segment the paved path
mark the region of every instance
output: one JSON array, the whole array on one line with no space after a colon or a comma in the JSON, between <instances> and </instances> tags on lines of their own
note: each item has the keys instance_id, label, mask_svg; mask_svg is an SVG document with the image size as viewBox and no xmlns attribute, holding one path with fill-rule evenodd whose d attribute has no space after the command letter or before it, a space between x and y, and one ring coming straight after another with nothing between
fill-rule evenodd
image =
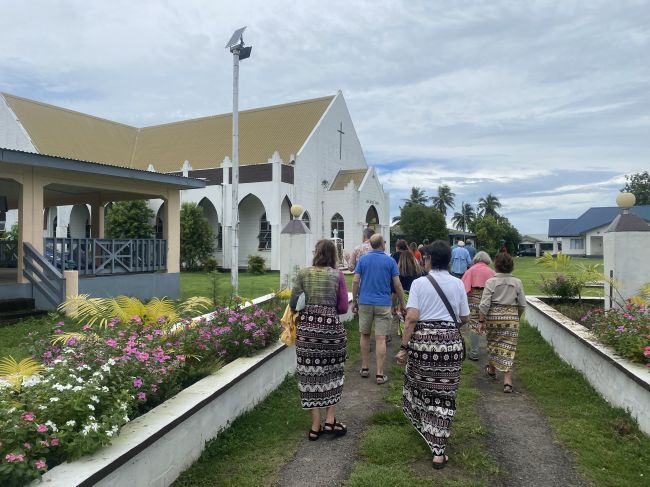
<instances>
[{"instance_id":1,"label":"paved path","mask_svg":"<svg viewBox=\"0 0 650 487\"><path fill-rule=\"evenodd\" d=\"M308 424L305 428L305 436L298 448L296 455L281 471L278 485L284 487L303 487L307 485L314 487L337 486L350 477L354 464L358 459L357 453L361 434L368 427L370 418L374 413L388 407L383 398L385 391L384 386L377 385L373 378L375 373L374 360L374 353L371 353L371 378L364 379L359 376L360 360L346 371L346 379L342 398L337 408L337 419L347 425L349 431L345 436L337 438L332 435L321 436L318 441L309 441L306 436ZM385 371L392 369L393 360L399 341L394 337L388 348ZM391 376L390 380L403 380Z\"/></svg>"}]
</instances>

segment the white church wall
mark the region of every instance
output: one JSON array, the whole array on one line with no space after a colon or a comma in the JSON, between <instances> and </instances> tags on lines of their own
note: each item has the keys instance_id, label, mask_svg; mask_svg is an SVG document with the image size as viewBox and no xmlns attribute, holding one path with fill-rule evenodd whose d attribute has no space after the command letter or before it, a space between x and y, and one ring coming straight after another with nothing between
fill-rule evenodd
<instances>
[{"instance_id":1,"label":"white church wall","mask_svg":"<svg viewBox=\"0 0 650 487\"><path fill-rule=\"evenodd\" d=\"M384 190L373 167L371 169L362 183L359 193L358 216L359 221L363 222L365 226L368 209L373 205L377 211L378 221L375 230L382 235L387 244L387 248L389 248L390 240L390 203L388 194Z\"/></svg>"},{"instance_id":2,"label":"white church wall","mask_svg":"<svg viewBox=\"0 0 650 487\"><path fill-rule=\"evenodd\" d=\"M330 237L329 224L330 215L325 215L323 222L321 204L325 191L321 185L324 180L330 185L340 169L358 169L367 167L364 155L343 95L339 93L334 99L324 114L320 122L316 127L296 156L296 160L294 176L295 192L295 203L301 204L309 213L312 218L312 228L315 240L325 237ZM339 130L342 122L345 134L340 138ZM341 156L339 159L339 144L341 140ZM326 234L322 234L323 223Z\"/></svg>"},{"instance_id":3,"label":"white church wall","mask_svg":"<svg viewBox=\"0 0 650 487\"><path fill-rule=\"evenodd\" d=\"M258 236L260 232L260 219L266 211L268 220L268 212L260 199L256 195L248 194L241 202L239 206L240 223L239 228L239 267L247 267L248 256L253 255L258 255L263 257L266 261L267 268L270 267L271 250L258 250L259 242Z\"/></svg>"},{"instance_id":4,"label":"white church wall","mask_svg":"<svg viewBox=\"0 0 650 487\"><path fill-rule=\"evenodd\" d=\"M4 97L0 94L0 147L30 152L37 152L27 133L22 126L14 113L7 104Z\"/></svg>"}]
</instances>

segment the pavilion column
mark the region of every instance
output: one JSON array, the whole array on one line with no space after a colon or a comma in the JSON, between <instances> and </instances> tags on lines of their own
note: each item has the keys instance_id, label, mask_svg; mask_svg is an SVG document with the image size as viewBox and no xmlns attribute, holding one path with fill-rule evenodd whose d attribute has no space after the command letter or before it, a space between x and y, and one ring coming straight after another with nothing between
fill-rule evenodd
<instances>
[{"instance_id":1,"label":"pavilion column","mask_svg":"<svg viewBox=\"0 0 650 487\"><path fill-rule=\"evenodd\" d=\"M98 239L103 239L105 235L105 209L102 203L98 202L91 205L91 237Z\"/></svg>"},{"instance_id":2,"label":"pavilion column","mask_svg":"<svg viewBox=\"0 0 650 487\"><path fill-rule=\"evenodd\" d=\"M41 254L43 254L43 190L44 186L43 181L35 172L34 168L29 167L24 170L22 182L19 191L19 226L18 249L18 261L17 265L18 281L25 283L29 281L23 276L24 262L24 254L23 243L29 243Z\"/></svg>"},{"instance_id":3,"label":"pavilion column","mask_svg":"<svg viewBox=\"0 0 650 487\"><path fill-rule=\"evenodd\" d=\"M164 212L164 219L163 238L167 240L167 273L180 273L180 190L169 190L167 193L167 198L165 199Z\"/></svg>"}]
</instances>

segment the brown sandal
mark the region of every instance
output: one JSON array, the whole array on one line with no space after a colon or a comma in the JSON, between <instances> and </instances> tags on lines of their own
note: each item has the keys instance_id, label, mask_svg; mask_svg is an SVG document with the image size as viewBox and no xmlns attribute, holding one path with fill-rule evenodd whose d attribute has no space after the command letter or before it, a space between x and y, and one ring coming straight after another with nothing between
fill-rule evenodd
<instances>
[{"instance_id":1,"label":"brown sandal","mask_svg":"<svg viewBox=\"0 0 650 487\"><path fill-rule=\"evenodd\" d=\"M325 432L322 427L317 431L313 431L315 430L310 429L308 433L308 437L309 441L317 441L321 435L321 434Z\"/></svg>"}]
</instances>

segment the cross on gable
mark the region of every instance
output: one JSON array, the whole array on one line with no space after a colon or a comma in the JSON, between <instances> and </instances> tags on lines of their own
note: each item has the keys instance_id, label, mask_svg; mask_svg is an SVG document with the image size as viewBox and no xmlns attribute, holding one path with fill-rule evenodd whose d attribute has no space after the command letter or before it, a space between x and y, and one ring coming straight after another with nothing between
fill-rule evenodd
<instances>
[{"instance_id":1,"label":"cross on gable","mask_svg":"<svg viewBox=\"0 0 650 487\"><path fill-rule=\"evenodd\" d=\"M342 153L342 135L346 134L344 133L342 129L342 121L340 124L340 128L336 130L339 132L339 137L340 141L339 148L339 159L341 159Z\"/></svg>"}]
</instances>

